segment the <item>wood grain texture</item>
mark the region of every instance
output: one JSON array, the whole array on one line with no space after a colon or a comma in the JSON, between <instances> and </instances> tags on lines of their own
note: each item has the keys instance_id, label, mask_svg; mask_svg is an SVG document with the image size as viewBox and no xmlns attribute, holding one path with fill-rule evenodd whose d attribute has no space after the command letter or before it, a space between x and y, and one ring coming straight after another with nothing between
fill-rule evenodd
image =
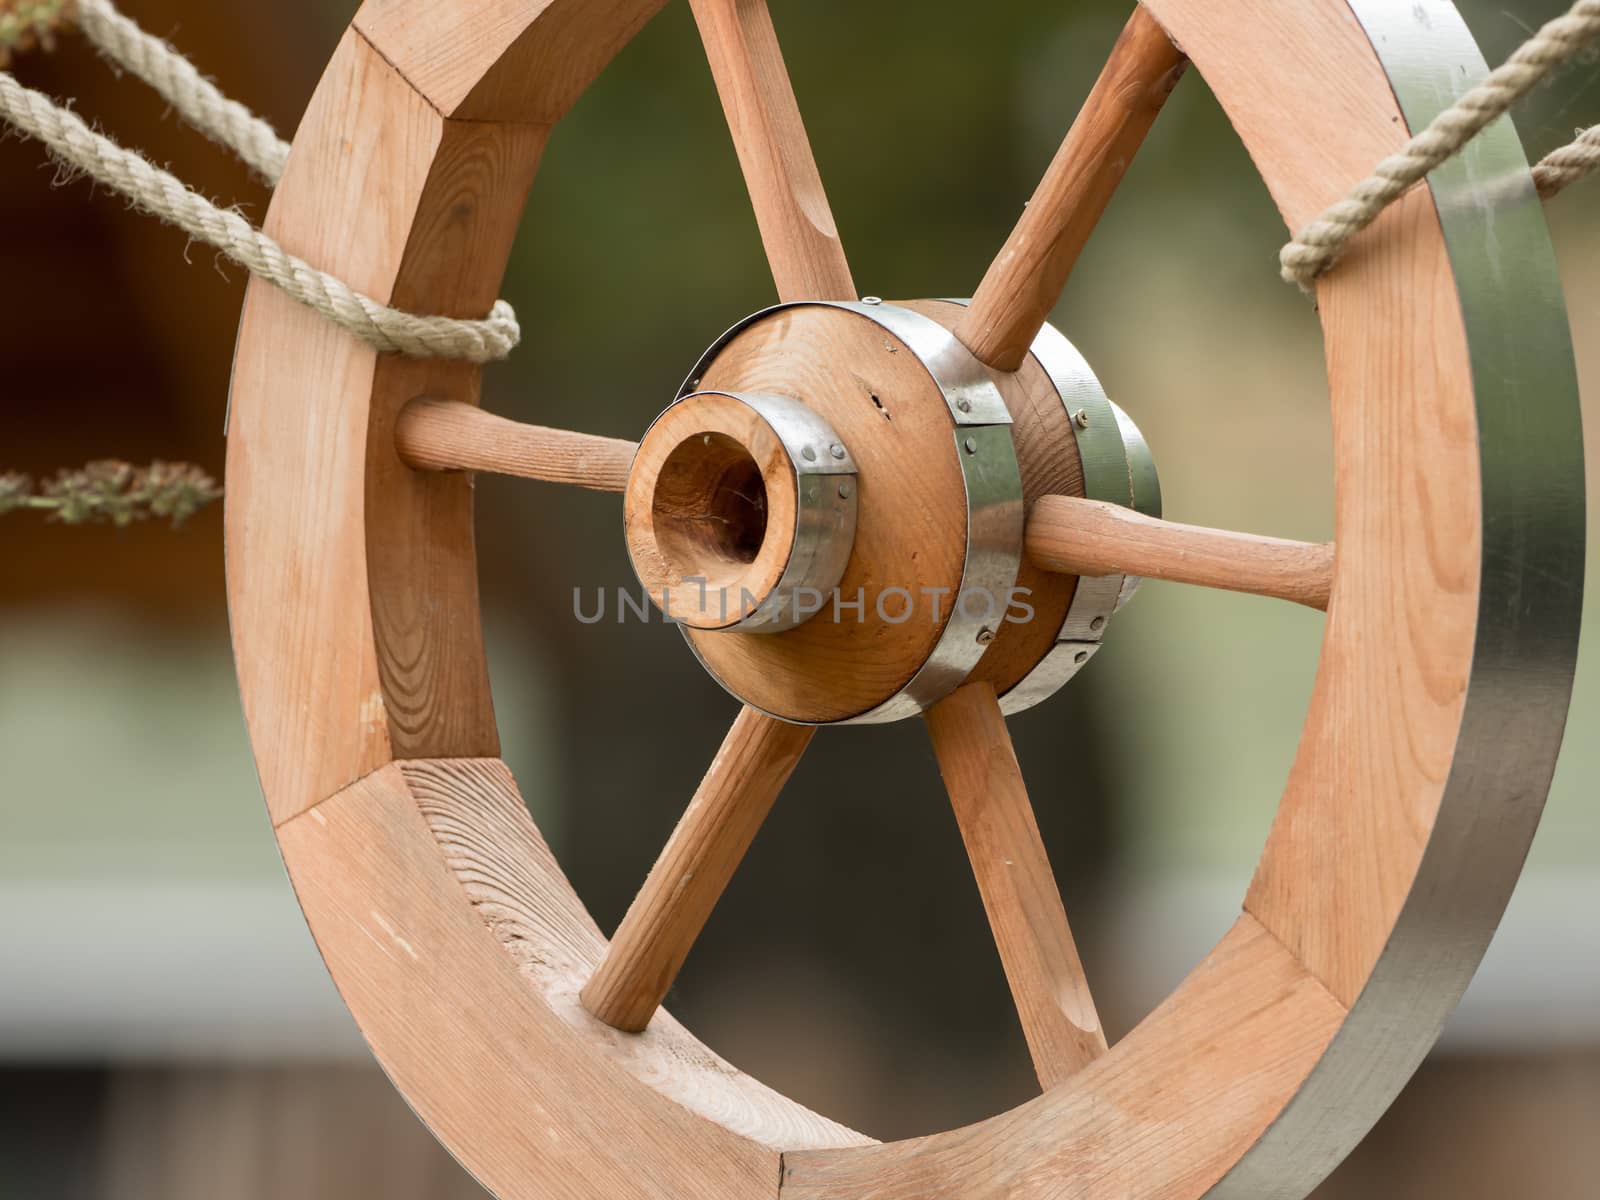
<instances>
[{"instance_id":1,"label":"wood grain texture","mask_svg":"<svg viewBox=\"0 0 1600 1200\"><path fill-rule=\"evenodd\" d=\"M1091 576L1127 574L1274 597L1326 611L1334 574L1335 549L1332 543L1316 544L1190 525L1153 518L1124 506L1077 497L1045 496L1030 509L1025 546L1030 559L1045 570Z\"/></svg>"},{"instance_id":2,"label":"wood grain texture","mask_svg":"<svg viewBox=\"0 0 1600 1200\"><path fill-rule=\"evenodd\" d=\"M1136 7L1088 97L1013 232L984 277L955 333L980 360L1001 371L1014 371L1020 365L1061 294L1074 263L1188 61L1143 6Z\"/></svg>"},{"instance_id":3,"label":"wood grain texture","mask_svg":"<svg viewBox=\"0 0 1600 1200\"><path fill-rule=\"evenodd\" d=\"M604 945L529 824L503 767L476 759L392 764L394 754L485 754L493 736L478 637L465 478L410 472L394 452L393 414L416 395L472 402L475 373L387 361L258 286L248 296L235 379L227 522L229 589L242 691L265 792L310 925L353 1012L410 1102L483 1181L503 1196L751 1196L778 1186L818 1200L982 1200L1280 1194L1335 1162L1404 1080L1392 1046L1414 1052L1434 1034L1431 928L1401 914L1448 912L1414 885L1426 860L1430 887L1470 897L1472 882L1447 878L1507 827L1491 815L1432 834L1456 759L1484 577L1479 436L1461 311L1431 196L1417 188L1361 237L1318 289L1333 393L1339 564L1306 730L1242 919L1172 998L1121 1043L1033 1102L970 1128L874 1147L736 1076L660 1013L643 1034L624 1035L589 1017L577 998ZM550 121L655 5L607 0L490 0L484 4L375 0L361 11L378 50L352 29L313 99L268 223L291 249L375 295L417 309L479 314L496 291L510 229ZM1203 71L1293 227L1408 136L1381 65L1344 0L1264 6L1232 0L1149 0L1147 7ZM852 562L861 584L959 578L963 546L959 473L943 398L874 325L795 311L745 330L711 369L816 404L852 446L881 443L882 460L862 466L862 512L885 514L874 550ZM741 651L728 662L801 704L867 707L905 682L939 623L917 618L893 633L790 645L788 661ZM1316 1125L1319 1157L1311 1168L1283 1170ZM891 439L852 439L851 422L883 422ZM1489 903L1468 912L1463 944L1482 934ZM1365 1024L1334 1038L1356 996ZM440 113L520 120L477 126Z\"/></svg>"},{"instance_id":4,"label":"wood grain texture","mask_svg":"<svg viewBox=\"0 0 1600 1200\"><path fill-rule=\"evenodd\" d=\"M406 404L395 421L395 447L401 461L416 471L485 471L609 492L623 492L637 446L632 442L509 420L461 401L422 396Z\"/></svg>"},{"instance_id":5,"label":"wood grain texture","mask_svg":"<svg viewBox=\"0 0 1600 1200\"><path fill-rule=\"evenodd\" d=\"M668 407L646 433L632 469L624 502L624 528L630 560L642 586L659 610L695 629L716 630L736 625L778 589L793 556L800 523L801 500L796 468L779 436L758 412L735 396L702 392Z\"/></svg>"},{"instance_id":6,"label":"wood grain texture","mask_svg":"<svg viewBox=\"0 0 1600 1200\"><path fill-rule=\"evenodd\" d=\"M352 24L443 116L472 121L553 124L563 115L614 56L663 5L666 0L472 0L365 0Z\"/></svg>"},{"instance_id":7,"label":"wood grain texture","mask_svg":"<svg viewBox=\"0 0 1600 1200\"><path fill-rule=\"evenodd\" d=\"M705 371L702 388L773 393L798 398L819 412L849 448L858 470L859 507L854 546L838 588L842 602L865 596L864 618L842 607L837 621L831 609L788 631L775 634L688 631L699 656L730 689L751 705L790 720L824 722L859 715L896 694L925 662L947 622L966 559L965 492L949 407L929 373L909 350L864 316L827 307L801 307L773 313L738 334ZM877 600L896 586L912 592L903 620L893 623L877 619ZM903 600L888 594L884 612L899 619ZM948 589L941 594L917 592L921 586Z\"/></svg>"},{"instance_id":8,"label":"wood grain texture","mask_svg":"<svg viewBox=\"0 0 1600 1200\"><path fill-rule=\"evenodd\" d=\"M1345 1011L1275 939L1246 914L1151 1017L1070 1081L1009 1112L963 1129L878 1147L787 1154L781 1195L788 1200L1107 1200L1197 1200L1273 1120L1282 1101L1327 1047Z\"/></svg>"},{"instance_id":9,"label":"wood grain texture","mask_svg":"<svg viewBox=\"0 0 1600 1200\"><path fill-rule=\"evenodd\" d=\"M231 621L241 685L263 787L279 822L359 777L397 753L497 753L479 626L469 483L464 478L420 477L400 464L393 450L392 417L404 402L423 392L475 399L478 372L462 364L420 363L377 354L269 286L254 281L247 292L233 379L226 520ZM379 299L408 308L426 293L430 311L482 314L495 294L499 271L483 272L485 262L501 263L545 136L528 126L460 126L446 122L354 31L346 34L313 99L265 225L287 248ZM352 141L339 123L347 117L367 132Z\"/></svg>"},{"instance_id":10,"label":"wood grain texture","mask_svg":"<svg viewBox=\"0 0 1600 1200\"><path fill-rule=\"evenodd\" d=\"M975 682L962 686L924 715L1041 1086L1048 1089L1064 1082L1106 1051L1106 1041L993 685Z\"/></svg>"},{"instance_id":11,"label":"wood grain texture","mask_svg":"<svg viewBox=\"0 0 1600 1200\"><path fill-rule=\"evenodd\" d=\"M1353 1003L1391 936L1435 822L1455 749L1473 655L1481 572L1482 506L1474 391L1462 317L1436 210L1427 189L1415 189L1354 241L1340 266L1317 287L1333 406L1337 564L1319 668L1297 754L1245 905L1345 1002ZM1312 218L1409 136L1386 77L1357 19L1342 2L1269 7L1242 33L1239 21L1197 0L1152 0L1147 6L1181 42L1225 107L1291 229ZM1302 97L1319 96L1316 117L1301 110ZM1317 54L1284 54L1287 46L1319 47ZM1306 121L1331 136L1305 138Z\"/></svg>"},{"instance_id":12,"label":"wood grain texture","mask_svg":"<svg viewBox=\"0 0 1600 1200\"><path fill-rule=\"evenodd\" d=\"M531 840L509 775L497 761L468 760L388 765L278 828L292 880L338 985L380 1062L428 1126L496 1195L507 1198L705 1196L738 1200L775 1191L780 1145L859 1143L712 1058L678 1029L644 1041L624 1038L587 1016L576 1002L575 989L603 943L541 843Z\"/></svg>"},{"instance_id":13,"label":"wood grain texture","mask_svg":"<svg viewBox=\"0 0 1600 1200\"><path fill-rule=\"evenodd\" d=\"M597 967L607 944L530 819L508 769L498 760L417 760L400 765L417 806L477 917L490 929L550 1011L591 1043L591 1050L682 1107L768 1149L870 1145L872 1140L809 1111L738 1071L699 1042L667 1011L662 1009L644 1032L625 1036L594 1019L580 1003L580 989Z\"/></svg>"},{"instance_id":14,"label":"wood grain texture","mask_svg":"<svg viewBox=\"0 0 1600 1200\"><path fill-rule=\"evenodd\" d=\"M781 301L807 299L856 300L857 294L789 77L766 0L690 0L734 143Z\"/></svg>"},{"instance_id":15,"label":"wood grain texture","mask_svg":"<svg viewBox=\"0 0 1600 1200\"><path fill-rule=\"evenodd\" d=\"M626 1032L638 1032L648 1025L664 999L706 921L813 736L815 727L786 724L745 706L736 719L711 766L618 929L602 962L580 995L586 1008L604 1023Z\"/></svg>"}]
</instances>

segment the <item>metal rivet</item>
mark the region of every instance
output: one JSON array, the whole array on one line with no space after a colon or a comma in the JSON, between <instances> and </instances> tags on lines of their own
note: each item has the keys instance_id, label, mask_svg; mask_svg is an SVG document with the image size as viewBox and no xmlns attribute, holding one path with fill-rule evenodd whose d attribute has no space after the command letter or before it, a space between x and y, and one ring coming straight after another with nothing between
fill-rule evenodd
<instances>
[{"instance_id":1,"label":"metal rivet","mask_svg":"<svg viewBox=\"0 0 1600 1200\"><path fill-rule=\"evenodd\" d=\"M1085 409L1080 408L1073 416L1074 422L1078 428L1085 429L1090 425L1089 417Z\"/></svg>"},{"instance_id":2,"label":"metal rivet","mask_svg":"<svg viewBox=\"0 0 1600 1200\"><path fill-rule=\"evenodd\" d=\"M969 437L964 442L965 451L969 454L975 454L977 451L977 442L975 438Z\"/></svg>"},{"instance_id":3,"label":"metal rivet","mask_svg":"<svg viewBox=\"0 0 1600 1200\"><path fill-rule=\"evenodd\" d=\"M956 401L956 406L958 410L964 413L970 413L972 408L971 401L963 396Z\"/></svg>"},{"instance_id":4,"label":"metal rivet","mask_svg":"<svg viewBox=\"0 0 1600 1200\"><path fill-rule=\"evenodd\" d=\"M813 446L808 445L802 448L802 455L805 460L809 462L815 462L818 454Z\"/></svg>"},{"instance_id":5,"label":"metal rivet","mask_svg":"<svg viewBox=\"0 0 1600 1200\"><path fill-rule=\"evenodd\" d=\"M985 627L979 630L976 640L979 645L990 645L995 639L995 633L991 628Z\"/></svg>"},{"instance_id":6,"label":"metal rivet","mask_svg":"<svg viewBox=\"0 0 1600 1200\"><path fill-rule=\"evenodd\" d=\"M1081 665L1083 663L1088 659L1090 653L1086 650L1080 650L1075 654L1074 662Z\"/></svg>"},{"instance_id":7,"label":"metal rivet","mask_svg":"<svg viewBox=\"0 0 1600 1200\"><path fill-rule=\"evenodd\" d=\"M1101 616L1097 616L1091 622L1091 629L1094 631L1099 631L1103 629L1106 623L1105 617Z\"/></svg>"},{"instance_id":8,"label":"metal rivet","mask_svg":"<svg viewBox=\"0 0 1600 1200\"><path fill-rule=\"evenodd\" d=\"M849 481L839 483L838 490L838 494L841 499L849 499L853 490Z\"/></svg>"},{"instance_id":9,"label":"metal rivet","mask_svg":"<svg viewBox=\"0 0 1600 1200\"><path fill-rule=\"evenodd\" d=\"M866 296L862 298L862 303L866 305L881 305L883 302L882 298L875 296Z\"/></svg>"},{"instance_id":10,"label":"metal rivet","mask_svg":"<svg viewBox=\"0 0 1600 1200\"><path fill-rule=\"evenodd\" d=\"M837 443L833 443L830 448L830 452L833 458L837 460L842 460L846 458L847 454L844 445Z\"/></svg>"}]
</instances>

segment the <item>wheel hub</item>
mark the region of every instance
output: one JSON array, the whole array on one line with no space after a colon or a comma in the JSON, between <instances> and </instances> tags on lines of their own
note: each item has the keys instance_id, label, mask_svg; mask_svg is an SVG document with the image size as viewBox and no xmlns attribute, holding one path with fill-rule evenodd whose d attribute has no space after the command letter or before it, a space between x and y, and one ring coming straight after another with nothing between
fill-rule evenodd
<instances>
[{"instance_id":1,"label":"wheel hub","mask_svg":"<svg viewBox=\"0 0 1600 1200\"><path fill-rule=\"evenodd\" d=\"M703 666L733 695L770 715L801 723L880 723L919 714L969 678L993 682L1007 711L1024 709L1052 694L1094 654L1111 616L1138 581L1122 576L1080 580L1034 568L1021 553L1025 511L1042 494L1088 495L1159 515L1159 485L1144 441L1063 335L1046 326L1022 370L1010 375L985 368L949 331L963 311L961 301L921 301L896 306L871 299L860 303L800 303L767 310L740 322L706 352L679 394L642 440L626 490L626 532L632 565L657 608L678 623Z\"/></svg>"}]
</instances>

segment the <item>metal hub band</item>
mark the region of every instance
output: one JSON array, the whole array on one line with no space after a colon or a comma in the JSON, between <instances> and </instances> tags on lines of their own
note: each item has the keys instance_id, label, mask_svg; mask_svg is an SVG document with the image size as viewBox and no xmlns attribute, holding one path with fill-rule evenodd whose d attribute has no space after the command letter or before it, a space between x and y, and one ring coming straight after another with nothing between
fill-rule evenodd
<instances>
[{"instance_id":1,"label":"metal hub band","mask_svg":"<svg viewBox=\"0 0 1600 1200\"><path fill-rule=\"evenodd\" d=\"M927 659L900 691L870 710L834 724L883 724L921 714L965 681L981 659L1009 603L1021 561L1024 512L1021 476L1011 432L1012 417L990 372L950 332L929 317L883 302L802 301L774 306L745 318L717 339L703 355L680 390L679 398L693 393L711 362L742 330L774 313L807 306L836 308L875 322L916 355L941 391L954 422L953 447L961 466L967 506L967 546L960 586L941 634ZM962 599L973 595L984 598L981 612L974 614Z\"/></svg>"}]
</instances>

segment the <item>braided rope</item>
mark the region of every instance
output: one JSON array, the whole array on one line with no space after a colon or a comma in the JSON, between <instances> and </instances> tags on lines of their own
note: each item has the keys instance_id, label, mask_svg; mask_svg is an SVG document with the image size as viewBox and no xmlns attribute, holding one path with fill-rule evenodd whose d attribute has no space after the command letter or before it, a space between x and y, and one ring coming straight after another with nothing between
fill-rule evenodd
<instances>
[{"instance_id":1,"label":"braided rope","mask_svg":"<svg viewBox=\"0 0 1600 1200\"><path fill-rule=\"evenodd\" d=\"M521 335L512 309L503 301L497 301L488 319L475 321L408 314L377 302L293 255L234 211L219 207L143 157L89 128L78 116L36 91L22 86L8 73L0 72L0 114L23 132L43 142L62 161L112 188L140 207L218 249L238 263L382 351L418 357L456 358L480 363L506 357Z\"/></svg>"},{"instance_id":2,"label":"braided rope","mask_svg":"<svg viewBox=\"0 0 1600 1200\"><path fill-rule=\"evenodd\" d=\"M1370 176L1298 232L1279 254L1283 277L1309 291L1314 280L1336 261L1350 239L1369 226L1390 203L1457 151L1553 71L1600 34L1600 0L1578 0L1566 14L1545 24L1502 65L1438 116L1398 152L1381 161ZM1548 177L1562 180L1558 187L1583 173L1576 163L1563 160ZM1586 163L1594 145L1591 141L1574 158Z\"/></svg>"},{"instance_id":3,"label":"braided rope","mask_svg":"<svg viewBox=\"0 0 1600 1200\"><path fill-rule=\"evenodd\" d=\"M74 113L0 70L0 118L44 144L57 159L107 185L144 210L217 249L242 266L382 352L483 363L506 358L520 341L520 328L510 304L497 300L487 318L476 320L407 313L381 303L287 252L277 241L231 209L221 208L139 154L94 131ZM230 149L272 182L280 176L289 147L266 124L241 105L227 99L170 45L143 32L105 0L78 0L77 6L49 0L16 14L16 38L73 13L85 34L113 61L149 83L193 125Z\"/></svg>"},{"instance_id":4,"label":"braided rope","mask_svg":"<svg viewBox=\"0 0 1600 1200\"><path fill-rule=\"evenodd\" d=\"M278 182L290 147L269 125L243 105L226 97L169 43L146 32L104 0L76 0L75 25L108 58L151 86L190 124L213 141L228 147L270 183Z\"/></svg>"},{"instance_id":5,"label":"braided rope","mask_svg":"<svg viewBox=\"0 0 1600 1200\"><path fill-rule=\"evenodd\" d=\"M1581 131L1575 140L1546 155L1532 170L1538 192L1542 199L1547 199L1600 167L1600 124Z\"/></svg>"}]
</instances>

